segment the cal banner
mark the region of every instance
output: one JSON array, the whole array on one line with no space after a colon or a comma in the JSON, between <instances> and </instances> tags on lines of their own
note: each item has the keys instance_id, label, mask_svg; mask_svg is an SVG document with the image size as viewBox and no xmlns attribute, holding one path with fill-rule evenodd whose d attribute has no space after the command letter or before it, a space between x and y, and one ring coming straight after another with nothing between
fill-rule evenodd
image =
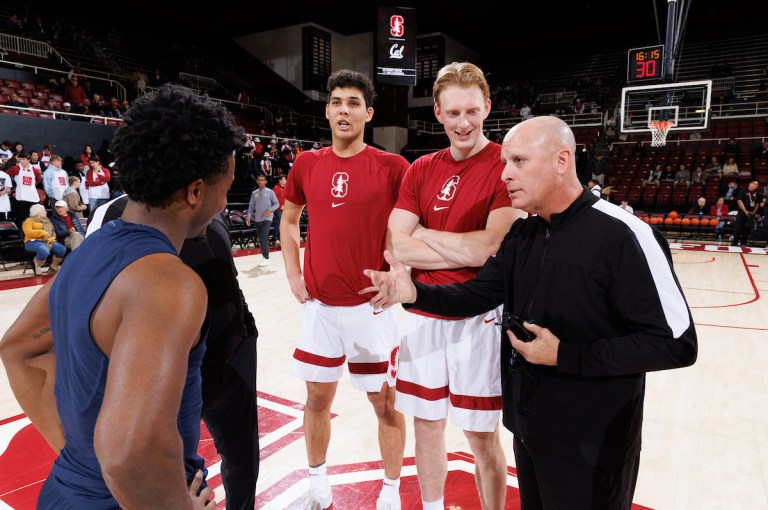
<instances>
[{"instance_id":1,"label":"cal banner","mask_svg":"<svg viewBox=\"0 0 768 510\"><path fill-rule=\"evenodd\" d=\"M377 83L381 84L404 85L412 86L416 84L416 9L384 7L379 7L378 14L376 58L377 67L376 74Z\"/></svg>"}]
</instances>

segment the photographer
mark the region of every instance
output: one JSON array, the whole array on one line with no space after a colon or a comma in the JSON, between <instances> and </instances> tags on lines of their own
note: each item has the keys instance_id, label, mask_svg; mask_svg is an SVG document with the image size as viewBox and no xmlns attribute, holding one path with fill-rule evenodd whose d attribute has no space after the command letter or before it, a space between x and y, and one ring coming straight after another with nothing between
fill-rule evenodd
<instances>
[{"instance_id":1,"label":"photographer","mask_svg":"<svg viewBox=\"0 0 768 510\"><path fill-rule=\"evenodd\" d=\"M391 272L365 271L378 292L370 302L377 307L400 301L425 312L454 316L476 315L504 304L502 347L503 423L514 435L514 449L522 508L630 509L639 467L645 380L645 372L692 365L697 357L697 337L689 309L675 275L667 243L656 229L585 190L578 182L575 166L575 139L569 127L557 117L537 117L514 126L503 140L501 156L505 166L502 176L514 208L538 213L513 225L495 256L489 258L475 278L462 284L438 285L413 284L406 268L386 252ZM524 333L534 337L531 341L519 340Z\"/></svg>"}]
</instances>

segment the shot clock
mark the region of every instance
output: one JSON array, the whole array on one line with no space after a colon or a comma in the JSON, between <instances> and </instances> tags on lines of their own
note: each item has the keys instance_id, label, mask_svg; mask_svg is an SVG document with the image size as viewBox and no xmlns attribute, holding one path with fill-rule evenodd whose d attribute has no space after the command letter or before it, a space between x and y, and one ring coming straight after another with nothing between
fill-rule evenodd
<instances>
[{"instance_id":1,"label":"shot clock","mask_svg":"<svg viewBox=\"0 0 768 510\"><path fill-rule=\"evenodd\" d=\"M628 50L628 63L627 82L630 83L660 80L663 76L664 45L657 45L655 46L643 47Z\"/></svg>"}]
</instances>

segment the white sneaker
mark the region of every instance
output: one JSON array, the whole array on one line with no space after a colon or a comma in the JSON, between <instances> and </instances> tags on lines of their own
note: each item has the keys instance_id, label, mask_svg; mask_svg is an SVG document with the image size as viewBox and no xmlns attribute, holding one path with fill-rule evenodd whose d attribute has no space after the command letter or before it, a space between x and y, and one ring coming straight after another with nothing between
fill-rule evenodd
<instances>
[{"instance_id":1,"label":"white sneaker","mask_svg":"<svg viewBox=\"0 0 768 510\"><path fill-rule=\"evenodd\" d=\"M330 507L332 503L332 494L329 487L328 492L321 491L316 488L310 488L305 495L302 507L303 510L324 510Z\"/></svg>"},{"instance_id":2,"label":"white sneaker","mask_svg":"<svg viewBox=\"0 0 768 510\"><path fill-rule=\"evenodd\" d=\"M401 502L398 494L398 499L387 499L382 493L377 500L376 505L376 510L401 510Z\"/></svg>"},{"instance_id":3,"label":"white sneaker","mask_svg":"<svg viewBox=\"0 0 768 510\"><path fill-rule=\"evenodd\" d=\"M269 266L269 259L263 259L257 266L257 267L268 268Z\"/></svg>"}]
</instances>

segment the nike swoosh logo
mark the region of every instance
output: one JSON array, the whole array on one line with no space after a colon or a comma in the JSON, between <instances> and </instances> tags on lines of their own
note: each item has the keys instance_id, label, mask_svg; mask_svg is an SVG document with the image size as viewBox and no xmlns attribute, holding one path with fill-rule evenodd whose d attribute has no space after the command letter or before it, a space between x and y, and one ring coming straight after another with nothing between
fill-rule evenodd
<instances>
[{"instance_id":1,"label":"nike swoosh logo","mask_svg":"<svg viewBox=\"0 0 768 510\"><path fill-rule=\"evenodd\" d=\"M484 320L484 323L489 323L493 322L498 319L495 318L495 317L491 319L488 319Z\"/></svg>"},{"instance_id":2,"label":"nike swoosh logo","mask_svg":"<svg viewBox=\"0 0 768 510\"><path fill-rule=\"evenodd\" d=\"M373 314L373 315L377 315L383 313L384 310L380 310L376 311L374 309Z\"/></svg>"},{"instance_id":3,"label":"nike swoosh logo","mask_svg":"<svg viewBox=\"0 0 768 510\"><path fill-rule=\"evenodd\" d=\"M438 211L449 208L447 207L449 206L439 207L436 204L433 209L434 211Z\"/></svg>"},{"instance_id":4,"label":"nike swoosh logo","mask_svg":"<svg viewBox=\"0 0 768 510\"><path fill-rule=\"evenodd\" d=\"M332 208L335 208L345 204L346 203L337 203L339 204L332 202Z\"/></svg>"}]
</instances>

